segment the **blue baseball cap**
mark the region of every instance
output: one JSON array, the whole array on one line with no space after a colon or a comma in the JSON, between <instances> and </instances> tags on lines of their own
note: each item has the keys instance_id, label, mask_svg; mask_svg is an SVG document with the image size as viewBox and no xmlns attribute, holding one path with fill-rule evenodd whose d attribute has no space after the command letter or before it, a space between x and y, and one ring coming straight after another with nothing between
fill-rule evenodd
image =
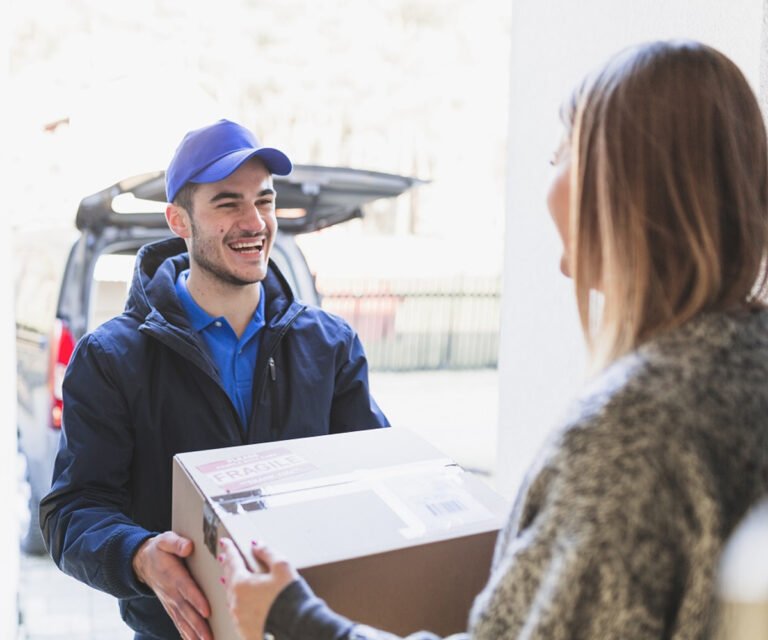
<instances>
[{"instance_id":1,"label":"blue baseball cap","mask_svg":"<svg viewBox=\"0 0 768 640\"><path fill-rule=\"evenodd\" d=\"M292 161L282 152L277 149L261 146L252 132L238 124L224 118L213 124L188 132L181 141L166 171L166 193L168 202L172 202L181 188L188 182L199 183L208 183L222 180L231 174L250 158L259 157L271 173L278 175L288 175L292 169Z\"/></svg>"}]
</instances>

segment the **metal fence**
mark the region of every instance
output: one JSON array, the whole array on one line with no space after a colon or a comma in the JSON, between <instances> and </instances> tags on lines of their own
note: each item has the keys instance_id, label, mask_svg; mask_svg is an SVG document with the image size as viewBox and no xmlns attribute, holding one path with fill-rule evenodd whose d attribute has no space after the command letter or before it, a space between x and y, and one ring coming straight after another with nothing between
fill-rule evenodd
<instances>
[{"instance_id":1,"label":"metal fence","mask_svg":"<svg viewBox=\"0 0 768 640\"><path fill-rule=\"evenodd\" d=\"M317 280L323 308L345 318L358 333L364 345L371 369L397 371L407 370L493 368L497 366L499 333L501 277L473 278L465 277L448 279L367 280L353 279Z\"/></svg>"}]
</instances>

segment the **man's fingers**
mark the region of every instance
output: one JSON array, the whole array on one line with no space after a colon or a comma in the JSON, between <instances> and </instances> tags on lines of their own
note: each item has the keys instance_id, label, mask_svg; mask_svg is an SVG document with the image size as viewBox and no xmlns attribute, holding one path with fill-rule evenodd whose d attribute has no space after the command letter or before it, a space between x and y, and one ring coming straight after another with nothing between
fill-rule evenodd
<instances>
[{"instance_id":1,"label":"man's fingers","mask_svg":"<svg viewBox=\"0 0 768 640\"><path fill-rule=\"evenodd\" d=\"M133 560L134 568L137 576L153 589L185 640L214 640L206 619L210 616L210 606L205 596L192 577L183 559L193 552L193 541L172 532L164 532L150 539L139 548Z\"/></svg>"},{"instance_id":2,"label":"man's fingers","mask_svg":"<svg viewBox=\"0 0 768 640\"><path fill-rule=\"evenodd\" d=\"M174 624L179 632L179 633L184 640L198 640L198 636L194 630L179 612L173 612L176 614L172 616Z\"/></svg>"},{"instance_id":3,"label":"man's fingers","mask_svg":"<svg viewBox=\"0 0 768 640\"><path fill-rule=\"evenodd\" d=\"M180 557L185 558L191 555L194 549L194 545L192 541L184 538L180 538L176 543L176 554Z\"/></svg>"},{"instance_id":4,"label":"man's fingers","mask_svg":"<svg viewBox=\"0 0 768 640\"><path fill-rule=\"evenodd\" d=\"M190 578L183 581L179 586L179 592L184 599L198 614L204 618L210 617L210 606L205 596L195 582Z\"/></svg>"},{"instance_id":5,"label":"man's fingers","mask_svg":"<svg viewBox=\"0 0 768 640\"><path fill-rule=\"evenodd\" d=\"M180 557L187 557L193 552L193 545L192 541L173 532L166 532L157 537L158 548L164 551Z\"/></svg>"},{"instance_id":6,"label":"man's fingers","mask_svg":"<svg viewBox=\"0 0 768 640\"><path fill-rule=\"evenodd\" d=\"M180 634L185 640L188 638L196 638L196 634L193 627L188 621L182 610L182 606L176 601L163 601L164 607L171 618Z\"/></svg>"},{"instance_id":7,"label":"man's fingers","mask_svg":"<svg viewBox=\"0 0 768 640\"><path fill-rule=\"evenodd\" d=\"M183 632L184 637L188 637L197 640L214 640L207 622L189 602L183 600L175 605L175 610L174 621L178 629Z\"/></svg>"}]
</instances>

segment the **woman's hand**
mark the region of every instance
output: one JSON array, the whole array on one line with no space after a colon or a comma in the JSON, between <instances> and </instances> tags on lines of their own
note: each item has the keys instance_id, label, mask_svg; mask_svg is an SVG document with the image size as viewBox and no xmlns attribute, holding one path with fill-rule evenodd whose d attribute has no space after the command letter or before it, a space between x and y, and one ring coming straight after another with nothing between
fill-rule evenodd
<instances>
[{"instance_id":1,"label":"woman's hand","mask_svg":"<svg viewBox=\"0 0 768 640\"><path fill-rule=\"evenodd\" d=\"M276 556L271 550L254 541L251 550L254 557L265 572L256 574L246 565L234 543L229 539L223 537L220 541L220 553L218 559L222 566L222 582L225 588L228 605L240 637L244 640L262 640L264 636L264 628L270 608L280 592L298 577L296 570L285 560Z\"/></svg>"}]
</instances>

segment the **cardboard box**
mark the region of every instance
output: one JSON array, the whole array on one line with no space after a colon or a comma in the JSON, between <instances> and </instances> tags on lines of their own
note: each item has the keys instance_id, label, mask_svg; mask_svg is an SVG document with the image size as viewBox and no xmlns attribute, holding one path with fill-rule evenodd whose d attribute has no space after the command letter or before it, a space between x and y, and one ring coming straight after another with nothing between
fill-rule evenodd
<instances>
[{"instance_id":1,"label":"cardboard box","mask_svg":"<svg viewBox=\"0 0 768 640\"><path fill-rule=\"evenodd\" d=\"M507 516L508 504L478 477L465 471L435 448L405 429L391 428L179 454L174 459L173 484L173 531L193 540L196 548L187 565L210 601L213 612L211 623L216 640L228 640L236 638L227 610L216 557L218 537L232 537L253 569L256 565L250 553L250 540L262 540L290 560L312 587L336 611L356 621L403 635L425 628L444 635L466 629L468 612L474 599L487 582L496 535Z\"/></svg>"}]
</instances>

